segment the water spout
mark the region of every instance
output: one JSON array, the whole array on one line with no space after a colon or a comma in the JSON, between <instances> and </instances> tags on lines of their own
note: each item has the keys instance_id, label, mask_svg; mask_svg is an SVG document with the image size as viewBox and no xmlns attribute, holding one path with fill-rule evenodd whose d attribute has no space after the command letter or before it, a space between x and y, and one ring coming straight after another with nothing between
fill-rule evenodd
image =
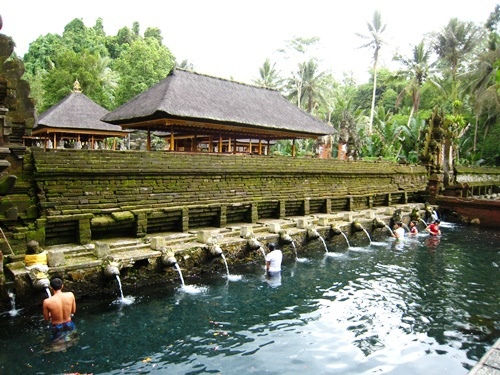
<instances>
[{"instance_id":1,"label":"water spout","mask_svg":"<svg viewBox=\"0 0 500 375\"><path fill-rule=\"evenodd\" d=\"M221 248L218 244L216 239L214 238L210 238L207 242L207 248L206 248L213 257L219 257L223 255L223 252Z\"/></svg>"},{"instance_id":2,"label":"water spout","mask_svg":"<svg viewBox=\"0 0 500 375\"><path fill-rule=\"evenodd\" d=\"M168 267L175 267L177 263L177 261L175 257L175 254L171 249L167 248L162 248L161 250L162 256L161 254L160 260L162 265Z\"/></svg>"},{"instance_id":3,"label":"water spout","mask_svg":"<svg viewBox=\"0 0 500 375\"><path fill-rule=\"evenodd\" d=\"M331 228L331 233L334 235L342 235L344 238L347 244L347 245L349 249L351 247L347 237L345 233L339 228L332 225Z\"/></svg>"},{"instance_id":4,"label":"water spout","mask_svg":"<svg viewBox=\"0 0 500 375\"><path fill-rule=\"evenodd\" d=\"M362 231L365 233L371 244L371 238L368 232L359 222L355 221L352 223L352 227L353 231L357 232Z\"/></svg>"},{"instance_id":5,"label":"water spout","mask_svg":"<svg viewBox=\"0 0 500 375\"><path fill-rule=\"evenodd\" d=\"M309 226L307 229L307 237L309 240L314 239L320 238L320 234L319 233L313 226Z\"/></svg>"},{"instance_id":6,"label":"water spout","mask_svg":"<svg viewBox=\"0 0 500 375\"><path fill-rule=\"evenodd\" d=\"M45 290L50 298L51 295L50 290L50 282L48 278L48 267L45 265L36 265L29 268L29 276L31 280L34 287L39 290Z\"/></svg>"},{"instance_id":7,"label":"water spout","mask_svg":"<svg viewBox=\"0 0 500 375\"><path fill-rule=\"evenodd\" d=\"M108 278L110 279L120 275L120 264L117 262L110 259L103 265L104 269L104 275Z\"/></svg>"},{"instance_id":8,"label":"water spout","mask_svg":"<svg viewBox=\"0 0 500 375\"><path fill-rule=\"evenodd\" d=\"M249 236L249 237L247 240L247 245L250 250L256 250L260 248L262 248L262 244L257 240L253 234Z\"/></svg>"},{"instance_id":9,"label":"water spout","mask_svg":"<svg viewBox=\"0 0 500 375\"><path fill-rule=\"evenodd\" d=\"M288 234L286 230L283 229L279 231L279 242L282 244L289 244L293 243L293 238Z\"/></svg>"},{"instance_id":10,"label":"water spout","mask_svg":"<svg viewBox=\"0 0 500 375\"><path fill-rule=\"evenodd\" d=\"M378 228L384 228L386 225L384 221L378 218L375 218L373 221L373 228L377 229Z\"/></svg>"}]
</instances>

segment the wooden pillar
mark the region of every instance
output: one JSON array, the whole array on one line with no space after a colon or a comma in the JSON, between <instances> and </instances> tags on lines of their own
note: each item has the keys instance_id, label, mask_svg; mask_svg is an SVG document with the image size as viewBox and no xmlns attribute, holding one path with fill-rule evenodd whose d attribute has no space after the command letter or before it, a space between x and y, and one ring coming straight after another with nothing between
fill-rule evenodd
<instances>
[{"instance_id":1,"label":"wooden pillar","mask_svg":"<svg viewBox=\"0 0 500 375\"><path fill-rule=\"evenodd\" d=\"M292 157L295 157L296 155L296 139L293 139L292 146Z\"/></svg>"},{"instance_id":2,"label":"wooden pillar","mask_svg":"<svg viewBox=\"0 0 500 375\"><path fill-rule=\"evenodd\" d=\"M252 141L253 140L249 139L249 152L251 155L252 151Z\"/></svg>"},{"instance_id":3,"label":"wooden pillar","mask_svg":"<svg viewBox=\"0 0 500 375\"><path fill-rule=\"evenodd\" d=\"M262 155L262 141L263 140L259 139L258 154L258 155Z\"/></svg>"},{"instance_id":4,"label":"wooden pillar","mask_svg":"<svg viewBox=\"0 0 500 375\"><path fill-rule=\"evenodd\" d=\"M219 137L218 152L221 153L222 151L222 136L220 133Z\"/></svg>"},{"instance_id":5,"label":"wooden pillar","mask_svg":"<svg viewBox=\"0 0 500 375\"><path fill-rule=\"evenodd\" d=\"M234 138L232 139L233 143L233 154L236 154L237 150L237 143L236 138Z\"/></svg>"},{"instance_id":6,"label":"wooden pillar","mask_svg":"<svg viewBox=\"0 0 500 375\"><path fill-rule=\"evenodd\" d=\"M148 128L147 133L147 151L151 151L151 133L150 128Z\"/></svg>"},{"instance_id":7,"label":"wooden pillar","mask_svg":"<svg viewBox=\"0 0 500 375\"><path fill-rule=\"evenodd\" d=\"M174 127L172 124L171 128L170 141L170 151L174 151L175 150L175 146L174 131Z\"/></svg>"}]
</instances>

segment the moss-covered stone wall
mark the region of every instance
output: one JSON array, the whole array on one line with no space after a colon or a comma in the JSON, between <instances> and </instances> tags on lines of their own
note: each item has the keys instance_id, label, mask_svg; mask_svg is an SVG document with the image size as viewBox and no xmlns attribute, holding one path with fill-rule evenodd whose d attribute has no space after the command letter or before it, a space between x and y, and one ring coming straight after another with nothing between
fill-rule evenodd
<instances>
[{"instance_id":1,"label":"moss-covered stone wall","mask_svg":"<svg viewBox=\"0 0 500 375\"><path fill-rule=\"evenodd\" d=\"M271 218L365 208L392 203L402 203L425 191L427 183L426 168L381 162L349 162L321 159L218 154L90 150L63 150L34 150L25 158L26 168L32 172L42 217L38 224L44 227L47 244L61 241L83 243L106 236L130 235L139 237L151 232L170 231L186 231L193 228L211 226L223 226L233 222L254 222L262 218Z\"/></svg>"}]
</instances>

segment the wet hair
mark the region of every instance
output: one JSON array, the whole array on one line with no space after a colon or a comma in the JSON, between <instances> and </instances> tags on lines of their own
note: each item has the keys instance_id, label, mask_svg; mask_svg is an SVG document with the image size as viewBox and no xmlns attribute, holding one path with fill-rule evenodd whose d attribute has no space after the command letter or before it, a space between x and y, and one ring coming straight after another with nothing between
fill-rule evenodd
<instances>
[{"instance_id":1,"label":"wet hair","mask_svg":"<svg viewBox=\"0 0 500 375\"><path fill-rule=\"evenodd\" d=\"M269 250L272 251L273 251L276 247L275 243L269 243L268 246Z\"/></svg>"},{"instance_id":2,"label":"wet hair","mask_svg":"<svg viewBox=\"0 0 500 375\"><path fill-rule=\"evenodd\" d=\"M52 279L51 278L50 285L54 290L61 290L61 289L63 285L63 281L58 277L56 277Z\"/></svg>"}]
</instances>

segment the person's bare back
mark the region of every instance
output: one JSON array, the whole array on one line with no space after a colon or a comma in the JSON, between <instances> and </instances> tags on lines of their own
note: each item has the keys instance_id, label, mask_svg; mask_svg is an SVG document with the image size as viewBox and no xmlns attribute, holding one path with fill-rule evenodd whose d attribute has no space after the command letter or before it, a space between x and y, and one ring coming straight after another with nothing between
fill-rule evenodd
<instances>
[{"instance_id":1,"label":"person's bare back","mask_svg":"<svg viewBox=\"0 0 500 375\"><path fill-rule=\"evenodd\" d=\"M51 281L51 286L54 292L53 296L48 298L43 301L43 310L44 320L51 321L52 325L55 325L71 321L71 315L76 312L76 303L74 295L72 292L62 292L62 281L60 285L55 285L55 287Z\"/></svg>"}]
</instances>

